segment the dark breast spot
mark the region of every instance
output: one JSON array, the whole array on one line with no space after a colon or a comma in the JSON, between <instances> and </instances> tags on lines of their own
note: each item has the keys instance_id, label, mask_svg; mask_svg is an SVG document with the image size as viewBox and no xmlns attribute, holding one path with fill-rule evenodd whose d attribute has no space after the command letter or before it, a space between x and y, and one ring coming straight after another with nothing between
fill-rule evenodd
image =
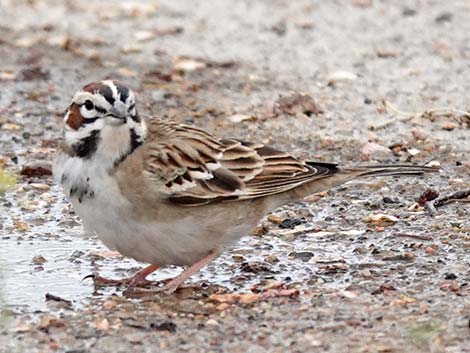
<instances>
[{"instance_id":1,"label":"dark breast spot","mask_svg":"<svg viewBox=\"0 0 470 353\"><path fill-rule=\"evenodd\" d=\"M92 130L90 135L82 139L77 143L72 146L73 149L76 156L83 158L89 158L95 153L97 149L100 136L99 134L99 130Z\"/></svg>"}]
</instances>

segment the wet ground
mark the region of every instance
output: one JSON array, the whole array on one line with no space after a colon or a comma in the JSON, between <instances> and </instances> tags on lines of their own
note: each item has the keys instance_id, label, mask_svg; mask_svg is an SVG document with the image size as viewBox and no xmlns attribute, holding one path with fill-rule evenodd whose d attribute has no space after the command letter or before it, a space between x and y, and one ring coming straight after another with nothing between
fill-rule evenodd
<instances>
[{"instance_id":1,"label":"wet ground","mask_svg":"<svg viewBox=\"0 0 470 353\"><path fill-rule=\"evenodd\" d=\"M0 188L10 185L0 199L0 352L265 352L470 352L470 209L465 199L438 208L434 216L414 202L429 187L444 196L470 188L469 129L470 53L469 1L273 1L137 1L0 1L0 171ZM94 289L91 282L80 280L91 271L116 278L129 275L142 265L109 252L98 241L83 233L80 223L50 176L25 176L28 164L49 162L60 135L62 114L74 92L86 82L109 77L125 81L138 93L140 113L146 116L165 116L204 127L218 134L265 142L304 157L347 163L440 163L444 172L427 177L359 181L275 211L259 228L190 281L198 288L187 288L170 297L127 299L117 289ZM179 268L162 269L152 280L177 275ZM373 221L376 214L387 215Z\"/></svg>"}]
</instances>

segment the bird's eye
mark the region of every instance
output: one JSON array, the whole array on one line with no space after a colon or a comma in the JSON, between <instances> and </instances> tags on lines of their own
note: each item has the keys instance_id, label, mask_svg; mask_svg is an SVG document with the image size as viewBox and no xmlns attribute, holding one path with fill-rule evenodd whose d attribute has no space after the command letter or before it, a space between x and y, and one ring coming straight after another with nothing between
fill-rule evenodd
<instances>
[{"instance_id":1,"label":"bird's eye","mask_svg":"<svg viewBox=\"0 0 470 353\"><path fill-rule=\"evenodd\" d=\"M88 110L92 110L94 107L94 105L91 100L86 100L84 104L85 108Z\"/></svg>"}]
</instances>

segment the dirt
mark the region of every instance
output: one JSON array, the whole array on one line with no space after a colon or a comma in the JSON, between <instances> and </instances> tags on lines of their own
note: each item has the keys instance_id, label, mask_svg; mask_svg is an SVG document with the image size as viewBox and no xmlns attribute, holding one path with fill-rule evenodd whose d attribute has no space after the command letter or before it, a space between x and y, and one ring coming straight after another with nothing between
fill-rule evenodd
<instances>
[{"instance_id":1,"label":"dirt","mask_svg":"<svg viewBox=\"0 0 470 353\"><path fill-rule=\"evenodd\" d=\"M414 203L430 188L442 197L470 189L469 135L470 47L470 5L467 0L438 1L240 1L198 2L184 1L22 1L4 0L0 2L0 232L0 352L326 352L470 352L470 225L468 197L436 208L436 214ZM266 142L302 157L348 164L367 163L439 163L444 171L434 175L416 178L361 180L276 210L254 232L189 281L190 286L173 295L131 300L122 295L122 289L99 289L83 277L92 272L118 278L131 274L142 265L108 251L92 236L84 234L80 223L47 169L60 135L63 112L75 91L89 81L111 77L125 82L137 92L142 116L163 116L204 127L220 135ZM181 269L169 267L151 278L160 279L176 275Z\"/></svg>"}]
</instances>

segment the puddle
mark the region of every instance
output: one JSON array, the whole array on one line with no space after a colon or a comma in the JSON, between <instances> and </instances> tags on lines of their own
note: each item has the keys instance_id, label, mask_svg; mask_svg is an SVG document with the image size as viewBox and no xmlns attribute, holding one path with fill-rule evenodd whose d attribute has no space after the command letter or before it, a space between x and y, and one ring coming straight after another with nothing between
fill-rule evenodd
<instances>
[{"instance_id":1,"label":"puddle","mask_svg":"<svg viewBox=\"0 0 470 353\"><path fill-rule=\"evenodd\" d=\"M68 212L69 205L64 199L58 187L53 187L46 193L41 194L34 190L28 190L26 185L24 189L16 192L17 198L11 193L4 196L4 212L8 209L9 215L4 221L0 252L1 290L2 306L18 312L29 313L36 311L48 311L48 306L45 298L46 292L73 302L74 307L81 307L92 297L98 295L105 296L111 294L115 289L94 290L91 280L82 281L83 277L93 272L98 272L103 276L111 278L119 278L127 276L143 265L133 260L117 257L100 256L108 251L97 239L81 237L82 227ZM360 260L344 245L338 245L323 236L315 236L315 233L303 234L288 240L269 233L263 237L245 236L236 247L227 252L192 278L192 282L202 281L242 292L250 291L251 286L263 280L273 280L304 283L314 276L319 264L304 262L298 259L289 258L289 253L311 251L318 257L335 261L344 261L346 255L349 265ZM156 280L172 277L180 272L182 268L166 268L149 277ZM243 270L244 262L265 265L269 270ZM29 229L23 232L15 229L14 222L20 221L28 225ZM45 263L35 263L33 259L39 255L45 259ZM274 256L279 260L269 264L266 259ZM322 219L325 215L320 213L314 218ZM330 284L339 286L341 282ZM25 214L25 207L29 208Z\"/></svg>"}]
</instances>

